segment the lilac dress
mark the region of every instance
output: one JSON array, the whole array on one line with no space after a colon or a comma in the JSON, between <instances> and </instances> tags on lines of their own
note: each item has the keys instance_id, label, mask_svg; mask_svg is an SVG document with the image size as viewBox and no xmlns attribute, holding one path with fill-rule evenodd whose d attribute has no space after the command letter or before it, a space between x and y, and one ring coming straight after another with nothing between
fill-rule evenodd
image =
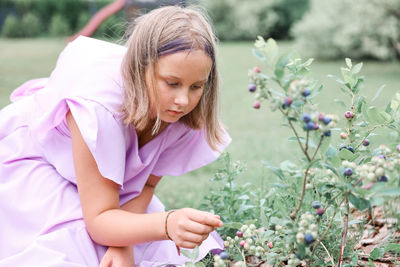
<instances>
[{"instance_id":1,"label":"lilac dress","mask_svg":"<svg viewBox=\"0 0 400 267\"><path fill-rule=\"evenodd\" d=\"M162 133L139 149L135 127L123 125L119 110L123 95L120 67L126 48L121 46L85 37L80 37L65 48L59 58L55 69L49 78L33 80L24 84L13 92L11 96L13 103L0 110L0 266L63 266L98 266L107 248L92 241L86 230L82 215L73 163L70 133L65 120L66 113L70 110L74 117L86 143L94 157L102 175L120 185L120 205L139 195L149 175L163 176L168 175L177 176L210 163L220 155L211 149L206 142L204 131L190 129L178 122L169 125ZM158 266L170 264L180 265L188 259L178 255L173 241L166 240L137 245L134 250L136 266ZM199 259L203 257L212 249L222 247L219 235L214 232L200 246ZM164 207L158 198L154 196L146 212L155 212L164 211ZM231 139L226 135L226 145Z\"/></svg>"}]
</instances>

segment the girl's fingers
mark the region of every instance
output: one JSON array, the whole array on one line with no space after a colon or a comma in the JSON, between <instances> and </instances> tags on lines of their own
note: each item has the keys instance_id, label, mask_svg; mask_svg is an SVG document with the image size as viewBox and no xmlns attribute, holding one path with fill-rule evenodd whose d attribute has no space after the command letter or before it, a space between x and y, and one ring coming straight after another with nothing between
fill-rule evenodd
<instances>
[{"instance_id":1,"label":"girl's fingers","mask_svg":"<svg viewBox=\"0 0 400 267\"><path fill-rule=\"evenodd\" d=\"M199 245L199 244L191 242L185 241L181 242L180 244L176 244L180 247L183 248L192 249Z\"/></svg>"},{"instance_id":2,"label":"girl's fingers","mask_svg":"<svg viewBox=\"0 0 400 267\"><path fill-rule=\"evenodd\" d=\"M184 228L185 227L184 229L189 232L200 235L207 235L215 229L215 228L208 225L202 224L195 221L189 221L185 224Z\"/></svg>"},{"instance_id":3,"label":"girl's fingers","mask_svg":"<svg viewBox=\"0 0 400 267\"><path fill-rule=\"evenodd\" d=\"M193 212L191 212L188 214L190 219L199 223L202 224L208 225L215 228L218 227L222 227L223 225L222 221L218 218L220 216L217 216L211 213L197 210L192 209Z\"/></svg>"}]
</instances>

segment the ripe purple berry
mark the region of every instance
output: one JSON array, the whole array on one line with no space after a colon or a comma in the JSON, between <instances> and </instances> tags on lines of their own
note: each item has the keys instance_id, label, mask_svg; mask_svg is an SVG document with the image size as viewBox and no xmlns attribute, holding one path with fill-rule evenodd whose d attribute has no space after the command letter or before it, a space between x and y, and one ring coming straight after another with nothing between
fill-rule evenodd
<instances>
[{"instance_id":1,"label":"ripe purple berry","mask_svg":"<svg viewBox=\"0 0 400 267\"><path fill-rule=\"evenodd\" d=\"M319 125L316 123L314 123L314 128L312 129L317 130L319 129Z\"/></svg>"},{"instance_id":2,"label":"ripe purple berry","mask_svg":"<svg viewBox=\"0 0 400 267\"><path fill-rule=\"evenodd\" d=\"M387 176L384 175L378 178L378 182L387 182L388 180Z\"/></svg>"},{"instance_id":3,"label":"ripe purple berry","mask_svg":"<svg viewBox=\"0 0 400 267\"><path fill-rule=\"evenodd\" d=\"M325 125L328 125L332 120L332 119L326 116L324 116L322 120Z\"/></svg>"},{"instance_id":4,"label":"ripe purple berry","mask_svg":"<svg viewBox=\"0 0 400 267\"><path fill-rule=\"evenodd\" d=\"M321 203L318 201L313 201L312 203L312 207L315 209L317 209L321 207Z\"/></svg>"},{"instance_id":5,"label":"ripe purple berry","mask_svg":"<svg viewBox=\"0 0 400 267\"><path fill-rule=\"evenodd\" d=\"M239 231L237 231L236 234L238 237L242 237L243 236L243 232Z\"/></svg>"},{"instance_id":6,"label":"ripe purple berry","mask_svg":"<svg viewBox=\"0 0 400 267\"><path fill-rule=\"evenodd\" d=\"M350 119L354 117L354 113L350 111L346 111L345 114L345 118Z\"/></svg>"},{"instance_id":7,"label":"ripe purple berry","mask_svg":"<svg viewBox=\"0 0 400 267\"><path fill-rule=\"evenodd\" d=\"M304 236L304 242L305 240L306 244L309 244L313 242L314 240L313 236L309 233L306 233Z\"/></svg>"},{"instance_id":8,"label":"ripe purple berry","mask_svg":"<svg viewBox=\"0 0 400 267\"><path fill-rule=\"evenodd\" d=\"M307 131L313 130L314 128L314 123L311 121L308 122L304 125L306 126L304 126Z\"/></svg>"},{"instance_id":9,"label":"ripe purple berry","mask_svg":"<svg viewBox=\"0 0 400 267\"><path fill-rule=\"evenodd\" d=\"M255 101L253 105L254 110L255 109L259 109L260 107L260 102L259 101Z\"/></svg>"},{"instance_id":10,"label":"ripe purple berry","mask_svg":"<svg viewBox=\"0 0 400 267\"><path fill-rule=\"evenodd\" d=\"M368 139L364 139L362 143L364 147L365 146L367 146L371 143L370 142Z\"/></svg>"},{"instance_id":11,"label":"ripe purple berry","mask_svg":"<svg viewBox=\"0 0 400 267\"><path fill-rule=\"evenodd\" d=\"M324 132L323 131L323 135L329 137L327 136L331 136L331 131L329 130Z\"/></svg>"},{"instance_id":12,"label":"ripe purple berry","mask_svg":"<svg viewBox=\"0 0 400 267\"><path fill-rule=\"evenodd\" d=\"M325 211L323 207L320 207L316 210L316 214L320 216L324 214Z\"/></svg>"},{"instance_id":13,"label":"ripe purple berry","mask_svg":"<svg viewBox=\"0 0 400 267\"><path fill-rule=\"evenodd\" d=\"M256 90L256 85L254 84L249 84L248 89L250 92L255 92Z\"/></svg>"},{"instance_id":14,"label":"ripe purple berry","mask_svg":"<svg viewBox=\"0 0 400 267\"><path fill-rule=\"evenodd\" d=\"M311 90L309 89L305 89L302 93L303 96L306 97L310 95L311 94Z\"/></svg>"},{"instance_id":15,"label":"ripe purple berry","mask_svg":"<svg viewBox=\"0 0 400 267\"><path fill-rule=\"evenodd\" d=\"M228 253L226 251L222 251L219 255L221 259L225 260L226 259L228 258Z\"/></svg>"},{"instance_id":16,"label":"ripe purple berry","mask_svg":"<svg viewBox=\"0 0 400 267\"><path fill-rule=\"evenodd\" d=\"M302 116L302 120L307 123L310 122L311 118L310 114L306 113L305 112Z\"/></svg>"},{"instance_id":17,"label":"ripe purple berry","mask_svg":"<svg viewBox=\"0 0 400 267\"><path fill-rule=\"evenodd\" d=\"M353 172L352 168L346 168L344 172L344 175L346 176L350 176L354 173Z\"/></svg>"}]
</instances>

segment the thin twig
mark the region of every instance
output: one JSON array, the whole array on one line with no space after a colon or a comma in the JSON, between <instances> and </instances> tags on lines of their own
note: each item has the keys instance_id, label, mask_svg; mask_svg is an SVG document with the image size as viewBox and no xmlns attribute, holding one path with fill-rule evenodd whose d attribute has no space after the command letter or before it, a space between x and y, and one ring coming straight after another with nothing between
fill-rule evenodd
<instances>
[{"instance_id":1,"label":"thin twig","mask_svg":"<svg viewBox=\"0 0 400 267\"><path fill-rule=\"evenodd\" d=\"M309 165L305 172L303 180L302 191L302 193L300 199L296 208L290 215L291 219L294 220L297 214L300 209L304 198L306 186L307 178L308 173L311 166L312 165Z\"/></svg>"},{"instance_id":2,"label":"thin twig","mask_svg":"<svg viewBox=\"0 0 400 267\"><path fill-rule=\"evenodd\" d=\"M328 255L328 256L330 259L332 263L332 266L335 266L334 260L333 259L329 252L322 242L321 243L321 244L325 250Z\"/></svg>"},{"instance_id":3,"label":"thin twig","mask_svg":"<svg viewBox=\"0 0 400 267\"><path fill-rule=\"evenodd\" d=\"M319 142L315 151L314 152L313 157L312 155L311 161L314 160L315 157L322 143L323 137L325 136L321 135Z\"/></svg>"},{"instance_id":4,"label":"thin twig","mask_svg":"<svg viewBox=\"0 0 400 267\"><path fill-rule=\"evenodd\" d=\"M289 125L292 129L295 135L301 149L305 155L308 161L311 162L311 160L308 154L305 150L302 145L299 137L298 134L290 120L288 120Z\"/></svg>"},{"instance_id":5,"label":"thin twig","mask_svg":"<svg viewBox=\"0 0 400 267\"><path fill-rule=\"evenodd\" d=\"M309 136L309 132L307 129L306 134L306 139L305 150L307 154L308 152L308 148Z\"/></svg>"},{"instance_id":6,"label":"thin twig","mask_svg":"<svg viewBox=\"0 0 400 267\"><path fill-rule=\"evenodd\" d=\"M347 232L348 228L349 210L349 203L348 192L346 192L345 197L345 201L346 209L344 221L344 227L342 236L342 240L341 244L339 257L337 267L342 267L343 256L346 245Z\"/></svg>"}]
</instances>

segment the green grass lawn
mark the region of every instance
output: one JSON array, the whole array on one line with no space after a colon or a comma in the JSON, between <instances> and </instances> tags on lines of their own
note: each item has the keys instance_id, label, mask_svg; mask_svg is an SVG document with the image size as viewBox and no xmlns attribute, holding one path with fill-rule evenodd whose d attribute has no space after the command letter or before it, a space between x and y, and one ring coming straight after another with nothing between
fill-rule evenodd
<instances>
[{"instance_id":1,"label":"green grass lawn","mask_svg":"<svg viewBox=\"0 0 400 267\"><path fill-rule=\"evenodd\" d=\"M251 54L252 42L242 43L221 43L218 57L222 80L221 107L221 116L233 140L227 151L231 153L231 157L235 160L240 160L246 164L248 170L240 177L239 182L251 182L256 186L261 185L261 179L271 179L270 174L261 166L261 160L265 160L275 164L287 159L295 161L300 156L296 142L287 142L287 138L291 136L289 129L281 126L282 118L278 113L272 113L267 105L263 105L259 111L252 108L253 96L247 90L248 79L247 70L260 63ZM65 45L64 39L38 39L10 40L0 39L0 108L9 103L8 97L11 91L25 81L29 79L48 76L55 65L58 54ZM208 181L220 164L217 162L181 177L164 177L157 189L157 193L169 208L179 208L185 206L198 206L202 201L203 196L215 185ZM395 92L400 91L400 64L396 62L383 62L366 61L361 74L367 77L363 91L368 101L372 99L376 91L382 84L387 84L378 100L374 102L378 107L387 103ZM340 67L344 65L344 59L337 61L315 61L311 67L314 78L324 85L324 91L315 99L320 105L321 111L335 113L341 116L346 111L332 100L336 98L345 99L337 83L326 77L328 73L340 76ZM284 51L292 48L292 43L278 43ZM335 132L333 138L339 134ZM265 67L261 66L263 72Z\"/></svg>"}]
</instances>

